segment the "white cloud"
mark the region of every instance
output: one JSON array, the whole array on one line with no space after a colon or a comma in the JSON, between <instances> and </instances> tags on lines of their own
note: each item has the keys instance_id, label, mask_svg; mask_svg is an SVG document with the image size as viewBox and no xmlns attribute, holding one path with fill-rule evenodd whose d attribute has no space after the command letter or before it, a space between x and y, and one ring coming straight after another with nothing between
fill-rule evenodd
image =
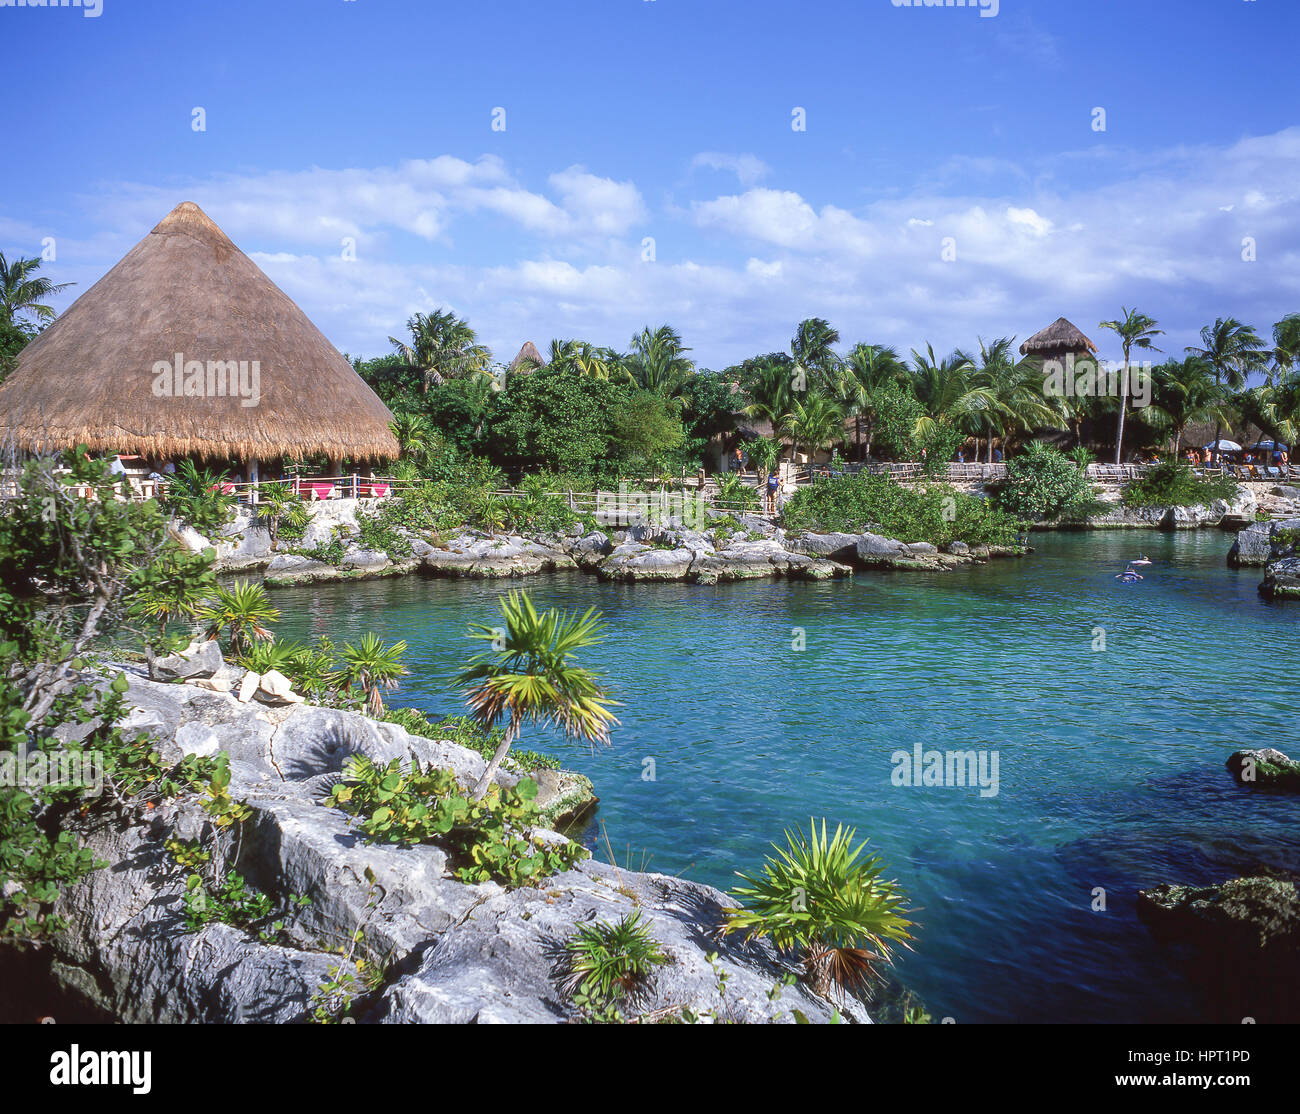
<instances>
[{"instance_id":1,"label":"white cloud","mask_svg":"<svg viewBox=\"0 0 1300 1114\"><path fill-rule=\"evenodd\" d=\"M227 176L195 184L192 193L238 242L265 250L255 258L340 348L376 355L412 312L443 304L468 317L497 353L511 356L523 340L576 335L619 346L646 323L674 323L705 365L718 366L786 344L797 320L811 314L830 317L848 343L864 338L908 349L932 341L941 351L983 337L1031 333L1064 313L1113 355L1095 323L1135 304L1162 321L1165 351L1178 354L1205 322L1230 313L1264 330L1300 303L1300 127L1219 147L1187 147L1139 154L1119 147L1054 154L1000 193L946 193L933 184L861 206L815 204L794 190L756 187L649 212L637 184L574 166L551 173L542 192L524 188L502 160L441 157L382 168ZM176 192L121 184L86 201L94 220L63 240L51 278L89 286L178 199ZM463 226L486 213L522 232L493 258ZM0 234L29 240L37 229L0 217ZM642 230L657 237L658 263L640 261ZM337 243L344 234L358 237L358 261L341 260ZM1243 237L1256 240L1258 262L1241 261ZM956 262L940 258L945 236L956 240Z\"/></svg>"},{"instance_id":2,"label":"white cloud","mask_svg":"<svg viewBox=\"0 0 1300 1114\"><path fill-rule=\"evenodd\" d=\"M692 159L691 166L693 170L703 168L734 173L742 186L752 186L770 174L770 166L753 154L731 154L712 151L697 153Z\"/></svg>"}]
</instances>

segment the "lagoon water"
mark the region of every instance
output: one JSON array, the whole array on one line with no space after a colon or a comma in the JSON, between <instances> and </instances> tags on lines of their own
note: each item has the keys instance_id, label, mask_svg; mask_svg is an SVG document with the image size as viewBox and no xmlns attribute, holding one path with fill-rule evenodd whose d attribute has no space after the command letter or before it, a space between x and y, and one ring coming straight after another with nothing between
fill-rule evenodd
<instances>
[{"instance_id":1,"label":"lagoon water","mask_svg":"<svg viewBox=\"0 0 1300 1114\"><path fill-rule=\"evenodd\" d=\"M610 586L578 573L504 582L401 578L277 591L281 636L350 638L372 629L387 641L406 639L412 672L392 701L441 715L461 710L448 680L474 646L464 635L467 623L497 621L496 598L509 587L528 587L539 606L603 609L610 626L608 641L586 655L622 702L611 748L592 754L582 745L532 732L519 745L549 752L592 778L602 803L581 838L606 859L605 830L619 863L730 887L736 870L754 870L781 831L814 816L853 825L885 859L919 911L915 950L900 961L899 973L936 1017L970 1022L1225 1020L1193 991L1135 916L1135 891L1165 881L1208 884L1261 863L1300 870L1300 798L1257 795L1235 786L1223 760L1243 745L1278 745L1296 754L1300 604L1266 604L1255 592L1261 571L1225 568L1229 539L1216 531L1171 535L1146 532L1036 535L1034 555L944 574L860 573L850 582ZM892 756L919 743L927 749L998 751L998 790L894 785ZM1154 562L1133 587L1112 578L1141 548ZM1093 911L1098 888L1105 891L1106 911Z\"/></svg>"}]
</instances>

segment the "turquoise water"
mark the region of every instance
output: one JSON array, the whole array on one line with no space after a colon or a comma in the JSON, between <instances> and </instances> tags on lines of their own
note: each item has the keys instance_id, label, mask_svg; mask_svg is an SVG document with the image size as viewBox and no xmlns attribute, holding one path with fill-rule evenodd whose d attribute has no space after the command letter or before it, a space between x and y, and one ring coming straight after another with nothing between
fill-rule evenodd
<instances>
[{"instance_id":1,"label":"turquoise water","mask_svg":"<svg viewBox=\"0 0 1300 1114\"><path fill-rule=\"evenodd\" d=\"M1135 917L1135 892L1160 881L1213 882L1260 861L1300 869L1300 800L1251 794L1234 786L1223 759L1241 745L1295 745L1300 606L1265 604L1256 594L1260 571L1226 569L1227 537L1214 531L1183 535L1124 533L1037 535L1032 557L942 574L860 574L851 582L619 586L574 573L526 582L539 606L601 607L610 622L611 638L588 656L623 703L612 747L596 754L563 739L526 736L520 745L547 750L592 778L602 802L598 813L620 862L729 887L736 869L753 869L783 828L817 816L854 825L880 851L920 911L915 951L900 962L900 975L936 1015L961 1022L1210 1020L1215 1010L1197 998ZM407 578L278 591L283 635L347 638L368 630L409 643L412 672L393 702L440 714L459 710L447 681L472 646L463 633L468 621L494 622L501 583ZM918 742L941 750L997 750L1000 791L893 785L891 755ZM1154 561L1141 585L1123 586L1111 577L1141 547ZM1095 887L1106 890L1106 912L1092 912ZM791 650L795 627L805 631L806 650ZM1093 651L1098 626L1105 629L1106 650ZM647 758L654 758L655 781L642 778ZM593 847L601 831L595 823L584 834Z\"/></svg>"}]
</instances>

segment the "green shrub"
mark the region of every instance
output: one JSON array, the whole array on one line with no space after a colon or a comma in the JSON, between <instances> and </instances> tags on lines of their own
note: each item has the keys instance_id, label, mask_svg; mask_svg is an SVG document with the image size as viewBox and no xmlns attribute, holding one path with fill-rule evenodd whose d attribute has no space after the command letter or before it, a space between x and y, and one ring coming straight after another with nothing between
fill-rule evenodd
<instances>
[{"instance_id":1,"label":"green shrub","mask_svg":"<svg viewBox=\"0 0 1300 1114\"><path fill-rule=\"evenodd\" d=\"M357 522L357 539L364 548L385 553L392 561L400 561L410 557L413 551L411 539L399 531L392 521L381 510L378 514L358 515Z\"/></svg>"},{"instance_id":2,"label":"green shrub","mask_svg":"<svg viewBox=\"0 0 1300 1114\"><path fill-rule=\"evenodd\" d=\"M844 987L861 987L870 976L874 962L890 962L890 945L909 946L911 922L906 919L905 899L894 881L882 879L883 865L876 854L860 857L867 841L854 848L855 830L838 827L828 840L824 818L820 830L811 819L809 833L786 831L787 848L773 845L777 855L768 857L758 877L737 874L747 884L732 891L748 906L730 910L727 929L770 938L779 949L799 954L809 981L818 993L825 994L832 984Z\"/></svg>"},{"instance_id":3,"label":"green shrub","mask_svg":"<svg viewBox=\"0 0 1300 1114\"><path fill-rule=\"evenodd\" d=\"M555 847L533 836L537 784L527 778L508 790L494 785L482 800L474 802L450 771L433 768L423 769L417 761L406 771L397 759L382 767L361 756L353 756L327 802L361 819L359 826L367 842L406 845L437 842L449 851L455 876L462 882L474 883L495 880L507 886L530 885L558 871L566 870L588 854L572 841Z\"/></svg>"},{"instance_id":4,"label":"green shrub","mask_svg":"<svg viewBox=\"0 0 1300 1114\"><path fill-rule=\"evenodd\" d=\"M1238 495L1239 486L1226 476L1209 479L1198 477L1186 463L1172 459L1154 466L1143 476L1133 481L1126 486L1121 498L1125 506L1134 507L1161 506L1203 506L1217 499L1232 500Z\"/></svg>"},{"instance_id":5,"label":"green shrub","mask_svg":"<svg viewBox=\"0 0 1300 1114\"><path fill-rule=\"evenodd\" d=\"M1040 442L1031 442L1024 451L1007 461L1007 479L991 486L991 497L995 505L1019 521L1034 522L1063 517L1068 519L1084 517L1094 504L1092 489L1086 478L1085 467L1055 449Z\"/></svg>"},{"instance_id":6,"label":"green shrub","mask_svg":"<svg viewBox=\"0 0 1300 1114\"><path fill-rule=\"evenodd\" d=\"M783 524L788 532L816 531L857 533L869 530L906 542L927 542L941 547L955 540L976 544L1007 544L1014 540L1017 525L1010 517L981 500L945 485L932 484L916 488L904 487L888 477L862 472L857 475L825 478L798 490L783 509Z\"/></svg>"}]
</instances>

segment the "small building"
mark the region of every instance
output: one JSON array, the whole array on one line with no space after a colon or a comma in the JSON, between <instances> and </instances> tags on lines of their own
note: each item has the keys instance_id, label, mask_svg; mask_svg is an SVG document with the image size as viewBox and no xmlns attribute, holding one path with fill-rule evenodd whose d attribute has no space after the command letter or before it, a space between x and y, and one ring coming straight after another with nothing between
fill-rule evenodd
<instances>
[{"instance_id":1,"label":"small building","mask_svg":"<svg viewBox=\"0 0 1300 1114\"><path fill-rule=\"evenodd\" d=\"M52 452L83 444L93 452L139 455L152 462L183 458L238 463L250 481L258 476L259 463L321 455L330 461L330 475L340 475L344 458L361 463L396 457L400 448L390 428L391 413L297 305L192 202L180 204L20 354L13 372L0 387L0 439L23 452Z\"/></svg>"}]
</instances>

